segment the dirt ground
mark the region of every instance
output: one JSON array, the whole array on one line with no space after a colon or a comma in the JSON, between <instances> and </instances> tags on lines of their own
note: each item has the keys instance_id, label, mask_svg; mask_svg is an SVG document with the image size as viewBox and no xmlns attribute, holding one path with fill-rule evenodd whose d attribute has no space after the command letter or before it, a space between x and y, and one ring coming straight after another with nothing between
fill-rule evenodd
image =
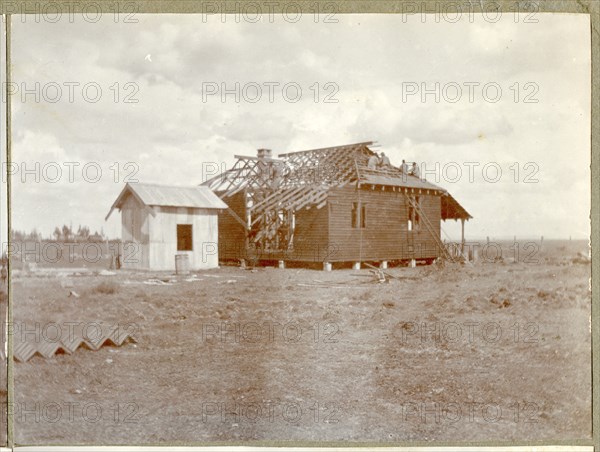
<instances>
[{"instance_id":1,"label":"dirt ground","mask_svg":"<svg viewBox=\"0 0 600 452\"><path fill-rule=\"evenodd\" d=\"M398 278L382 284L375 282L369 270L245 269L230 267L198 272L195 279L165 274L122 272L114 276L69 276L69 272L13 275L15 336L27 328L30 340L53 340L58 324L66 335L70 325L92 337L94 321L104 329L116 324L135 332L136 342L94 351L82 349L49 359L35 357L25 363L15 363L15 439L17 444L127 444L262 441L457 441L567 440L591 438L591 405L590 264L572 262L578 251L587 251L587 242L546 242L536 264L506 258L504 262L389 269ZM170 285L148 285L143 282L153 277L178 280Z\"/></svg>"}]
</instances>

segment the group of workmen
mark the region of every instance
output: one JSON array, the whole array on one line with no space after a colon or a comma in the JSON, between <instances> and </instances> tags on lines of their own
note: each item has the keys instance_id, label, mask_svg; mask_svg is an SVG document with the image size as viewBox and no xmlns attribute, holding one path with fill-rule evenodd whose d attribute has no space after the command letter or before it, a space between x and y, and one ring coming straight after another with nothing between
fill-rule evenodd
<instances>
[{"instance_id":1,"label":"group of workmen","mask_svg":"<svg viewBox=\"0 0 600 452\"><path fill-rule=\"evenodd\" d=\"M386 156L384 152L381 152L379 156L375 153L368 158L367 168L371 170L376 170L380 169L393 168L388 157ZM420 173L419 168L416 162L413 162L411 166L403 159L400 167L400 171L404 174L420 177Z\"/></svg>"}]
</instances>

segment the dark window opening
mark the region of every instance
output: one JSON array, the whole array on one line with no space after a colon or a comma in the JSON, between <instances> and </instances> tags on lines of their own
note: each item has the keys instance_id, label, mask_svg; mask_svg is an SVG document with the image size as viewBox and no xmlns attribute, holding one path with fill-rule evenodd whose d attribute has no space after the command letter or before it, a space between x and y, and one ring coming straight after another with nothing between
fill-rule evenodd
<instances>
[{"instance_id":1,"label":"dark window opening","mask_svg":"<svg viewBox=\"0 0 600 452\"><path fill-rule=\"evenodd\" d=\"M420 214L421 206L421 198L418 196L410 196L410 200L408 210L408 231L419 230L421 222Z\"/></svg>"},{"instance_id":2,"label":"dark window opening","mask_svg":"<svg viewBox=\"0 0 600 452\"><path fill-rule=\"evenodd\" d=\"M352 228L366 228L366 205L355 201L352 205Z\"/></svg>"},{"instance_id":3,"label":"dark window opening","mask_svg":"<svg viewBox=\"0 0 600 452\"><path fill-rule=\"evenodd\" d=\"M419 208L415 210L414 215L414 229L419 231L421 222L420 220L421 200L420 196L415 196L414 201L415 199L415 203L418 207Z\"/></svg>"},{"instance_id":4,"label":"dark window opening","mask_svg":"<svg viewBox=\"0 0 600 452\"><path fill-rule=\"evenodd\" d=\"M177 224L177 251L193 251L192 229L192 225L186 224Z\"/></svg>"},{"instance_id":5,"label":"dark window opening","mask_svg":"<svg viewBox=\"0 0 600 452\"><path fill-rule=\"evenodd\" d=\"M362 228L366 228L366 207L363 203L361 206L360 223L360 227Z\"/></svg>"}]
</instances>

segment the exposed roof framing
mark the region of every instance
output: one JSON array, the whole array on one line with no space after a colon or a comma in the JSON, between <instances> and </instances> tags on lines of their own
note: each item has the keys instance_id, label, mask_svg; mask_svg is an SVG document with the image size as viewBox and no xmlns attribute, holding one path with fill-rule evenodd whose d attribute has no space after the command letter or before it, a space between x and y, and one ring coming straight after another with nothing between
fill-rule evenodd
<instances>
[{"instance_id":1,"label":"exposed roof framing","mask_svg":"<svg viewBox=\"0 0 600 452\"><path fill-rule=\"evenodd\" d=\"M244 189L282 190L288 188L303 186L324 187L343 186L349 183L424 189L445 193L446 190L429 182L405 173L399 168L391 166L384 169L368 169L368 158L376 154L369 147L374 142L362 142L347 145L279 154L280 159L238 156L235 165L229 170L204 183L222 198L229 197Z\"/></svg>"},{"instance_id":2,"label":"exposed roof framing","mask_svg":"<svg viewBox=\"0 0 600 452\"><path fill-rule=\"evenodd\" d=\"M230 213L250 232L253 228L259 228L256 237L262 238L278 220L272 212L289 211L297 211L304 208L322 208L326 203L328 190L333 187L341 187L351 183L357 186L390 187L394 190L413 193L422 191L442 195L442 219L468 219L472 217L444 189L420 178L405 173L399 168L391 166L383 169L369 169L368 164L369 157L377 154L368 147L375 146L374 142L368 141L345 145L279 154L279 158L236 156L237 160L231 169L211 179L203 184L211 189L222 199L228 198L242 191L246 193L246 209L250 219L242 219L230 209Z\"/></svg>"}]
</instances>

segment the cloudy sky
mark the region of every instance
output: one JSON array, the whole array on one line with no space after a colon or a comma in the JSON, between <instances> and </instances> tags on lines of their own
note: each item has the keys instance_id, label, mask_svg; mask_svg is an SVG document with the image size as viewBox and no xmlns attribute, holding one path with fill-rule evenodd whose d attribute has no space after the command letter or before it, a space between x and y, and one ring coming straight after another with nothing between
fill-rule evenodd
<instances>
[{"instance_id":1,"label":"cloudy sky","mask_svg":"<svg viewBox=\"0 0 600 452\"><path fill-rule=\"evenodd\" d=\"M14 20L12 45L14 90L13 131L14 192L12 208L14 228L51 234L56 224L83 224L119 237L119 214L104 222L104 217L129 176L143 182L183 185L202 183L207 162L230 166L235 154L254 155L258 147L272 148L275 153L375 140L397 165L403 159L420 162L430 172L427 179L448 189L474 217L466 229L469 238L508 237L586 238L589 234L590 184L590 65L589 20L586 15L536 15L537 23L526 23L510 14L493 24L477 16L454 23L390 15L336 15L332 24L310 15L293 24L277 16L254 23L215 16L137 15L133 24L108 16L92 24L75 15L56 23ZM453 222L442 226L454 237L459 230Z\"/></svg>"}]
</instances>

